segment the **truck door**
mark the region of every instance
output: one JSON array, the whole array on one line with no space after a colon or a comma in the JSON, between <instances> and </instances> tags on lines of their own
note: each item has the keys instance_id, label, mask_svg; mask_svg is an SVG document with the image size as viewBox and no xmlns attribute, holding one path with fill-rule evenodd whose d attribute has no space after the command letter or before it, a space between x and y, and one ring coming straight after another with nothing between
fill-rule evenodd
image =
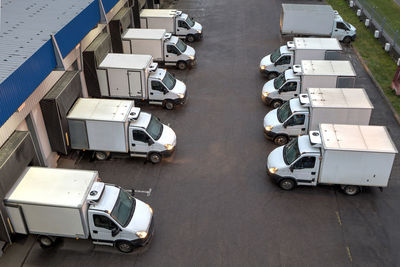
<instances>
[{"instance_id":1,"label":"truck door","mask_svg":"<svg viewBox=\"0 0 400 267\"><path fill-rule=\"evenodd\" d=\"M284 124L286 126L286 130L289 136L293 136L302 135L306 133L306 118L305 114L295 114L291 116Z\"/></svg>"},{"instance_id":2,"label":"truck door","mask_svg":"<svg viewBox=\"0 0 400 267\"><path fill-rule=\"evenodd\" d=\"M286 70L290 67L291 67L291 60L292 56L288 55L285 55L281 57L274 63L276 71L280 73L284 72Z\"/></svg>"},{"instance_id":3,"label":"truck door","mask_svg":"<svg viewBox=\"0 0 400 267\"><path fill-rule=\"evenodd\" d=\"M162 102L165 98L166 93L168 93L168 89L158 80L151 80L150 85L150 95L149 100Z\"/></svg>"},{"instance_id":4,"label":"truck door","mask_svg":"<svg viewBox=\"0 0 400 267\"><path fill-rule=\"evenodd\" d=\"M130 128L129 139L130 137L130 150L131 154L146 156L151 146L148 144L152 142L152 140L144 130L134 128Z\"/></svg>"},{"instance_id":5,"label":"truck door","mask_svg":"<svg viewBox=\"0 0 400 267\"><path fill-rule=\"evenodd\" d=\"M165 56L165 62L174 62L174 63L178 61L178 56L182 54L181 53L174 45L169 44L168 46L167 44L167 52Z\"/></svg>"},{"instance_id":6,"label":"truck door","mask_svg":"<svg viewBox=\"0 0 400 267\"><path fill-rule=\"evenodd\" d=\"M103 214L91 213L90 216L91 216L90 220L92 220L91 227L91 232L90 234L93 240L109 241L113 241L119 238L119 234L118 234L113 237L112 235L113 229L115 232L115 229L119 229L120 227L116 224L108 217Z\"/></svg>"},{"instance_id":7,"label":"truck door","mask_svg":"<svg viewBox=\"0 0 400 267\"><path fill-rule=\"evenodd\" d=\"M317 182L318 167L316 156L304 156L300 158L293 164L292 165L290 169L298 184L313 185L315 185Z\"/></svg>"},{"instance_id":8,"label":"truck door","mask_svg":"<svg viewBox=\"0 0 400 267\"><path fill-rule=\"evenodd\" d=\"M190 27L189 26L185 21L181 20L177 20L176 34L179 36L186 36L189 32Z\"/></svg>"},{"instance_id":9,"label":"truck door","mask_svg":"<svg viewBox=\"0 0 400 267\"><path fill-rule=\"evenodd\" d=\"M131 97L136 98L145 98L145 90L143 90L144 85L142 85L141 77L140 72L132 71L128 71L129 87L129 92Z\"/></svg>"},{"instance_id":10,"label":"truck door","mask_svg":"<svg viewBox=\"0 0 400 267\"><path fill-rule=\"evenodd\" d=\"M298 90L297 92L298 82L296 81L287 81L279 90L280 94L280 98L287 101L288 100L294 97L298 96Z\"/></svg>"},{"instance_id":11,"label":"truck door","mask_svg":"<svg viewBox=\"0 0 400 267\"><path fill-rule=\"evenodd\" d=\"M333 38L337 38L338 40L342 41L344 37L348 35L348 30L349 30L346 25L342 22L338 21L337 20L333 30L332 35Z\"/></svg>"}]
</instances>

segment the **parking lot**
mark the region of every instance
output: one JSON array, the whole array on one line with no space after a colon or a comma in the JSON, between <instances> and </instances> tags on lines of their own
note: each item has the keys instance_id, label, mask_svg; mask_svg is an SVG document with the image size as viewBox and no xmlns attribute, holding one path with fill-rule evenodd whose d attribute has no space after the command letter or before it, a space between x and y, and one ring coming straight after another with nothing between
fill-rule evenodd
<instances>
[{"instance_id":1,"label":"parking lot","mask_svg":"<svg viewBox=\"0 0 400 267\"><path fill-rule=\"evenodd\" d=\"M374 187L354 197L348 197L334 186L300 187L290 192L283 191L266 176L266 157L277 146L263 137L262 119L269 110L260 99L262 86L267 81L258 71L259 59L281 45L279 22L281 3L291 1L189 0L174 1L174 7L184 10L204 25L204 40L193 44L198 56L196 68L188 71L170 70L187 84L189 101L172 112L156 107L145 106L144 110L155 114L164 122L170 124L177 134L177 150L173 156L156 166L139 158L114 158L103 162L90 160L90 155L74 155L60 158L60 167L98 170L103 180L136 191L136 197L150 204L155 210L155 234L149 246L137 250L131 254L123 254L110 247L95 246L88 240L65 240L52 250L43 250L34 241L23 261L4 257L0 263L12 265L20 261L25 266L265 266L395 266L400 265L400 229L400 205L399 156L395 161L389 186L382 192ZM392 138L400 149L400 128L386 103L351 49L346 46L345 55L352 63L357 73L356 87L365 88L374 106L371 124L387 126Z\"/></svg>"}]
</instances>

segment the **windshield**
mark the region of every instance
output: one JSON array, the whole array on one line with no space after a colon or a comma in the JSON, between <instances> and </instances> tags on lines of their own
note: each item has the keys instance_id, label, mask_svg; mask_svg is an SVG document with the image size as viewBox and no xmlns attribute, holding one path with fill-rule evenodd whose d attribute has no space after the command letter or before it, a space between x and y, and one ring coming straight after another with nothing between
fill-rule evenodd
<instances>
[{"instance_id":1,"label":"windshield","mask_svg":"<svg viewBox=\"0 0 400 267\"><path fill-rule=\"evenodd\" d=\"M185 21L190 27L193 27L195 23L191 18L188 17L190 16L188 16Z\"/></svg>"},{"instance_id":2,"label":"windshield","mask_svg":"<svg viewBox=\"0 0 400 267\"><path fill-rule=\"evenodd\" d=\"M272 53L270 58L272 63L275 63L280 56L281 56L280 49L279 47L278 49L277 49Z\"/></svg>"},{"instance_id":3,"label":"windshield","mask_svg":"<svg viewBox=\"0 0 400 267\"><path fill-rule=\"evenodd\" d=\"M177 47L182 53L186 51L187 47L187 45L180 39L179 38L176 44Z\"/></svg>"},{"instance_id":4,"label":"windshield","mask_svg":"<svg viewBox=\"0 0 400 267\"><path fill-rule=\"evenodd\" d=\"M275 77L274 84L275 89L278 89L284 84L285 80L285 72L284 72L281 74L276 78Z\"/></svg>"},{"instance_id":5,"label":"windshield","mask_svg":"<svg viewBox=\"0 0 400 267\"><path fill-rule=\"evenodd\" d=\"M163 84L170 90L171 90L175 87L176 81L176 80L167 70L164 77L162 80Z\"/></svg>"},{"instance_id":6,"label":"windshield","mask_svg":"<svg viewBox=\"0 0 400 267\"><path fill-rule=\"evenodd\" d=\"M350 24L344 21L343 22L346 26L348 29L349 31L351 28Z\"/></svg>"},{"instance_id":7,"label":"windshield","mask_svg":"<svg viewBox=\"0 0 400 267\"><path fill-rule=\"evenodd\" d=\"M162 124L156 117L152 115L148 126L146 130L149 135L155 140L157 140L161 137L163 129L163 125Z\"/></svg>"},{"instance_id":8,"label":"windshield","mask_svg":"<svg viewBox=\"0 0 400 267\"><path fill-rule=\"evenodd\" d=\"M118 222L121 226L126 227L129 223L134 212L136 202L134 197L125 191L121 189L118 198L114 207L111 213L111 217Z\"/></svg>"},{"instance_id":9,"label":"windshield","mask_svg":"<svg viewBox=\"0 0 400 267\"><path fill-rule=\"evenodd\" d=\"M288 144L284 146L283 151L283 156L284 160L287 165L291 165L300 155L300 153L298 145L298 138L294 138L296 139L291 140Z\"/></svg>"},{"instance_id":10,"label":"windshield","mask_svg":"<svg viewBox=\"0 0 400 267\"><path fill-rule=\"evenodd\" d=\"M279 122L283 123L284 122L292 115L292 111L291 111L289 101L286 101L282 106L278 108L277 113L277 115Z\"/></svg>"}]
</instances>

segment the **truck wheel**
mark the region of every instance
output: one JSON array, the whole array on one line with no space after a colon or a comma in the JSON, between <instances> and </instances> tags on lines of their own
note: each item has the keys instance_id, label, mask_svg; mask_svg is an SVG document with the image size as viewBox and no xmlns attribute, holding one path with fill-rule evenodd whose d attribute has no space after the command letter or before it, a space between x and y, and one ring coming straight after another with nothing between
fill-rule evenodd
<instances>
[{"instance_id":1,"label":"truck wheel","mask_svg":"<svg viewBox=\"0 0 400 267\"><path fill-rule=\"evenodd\" d=\"M48 236L40 235L39 237L38 235L38 240L40 244L41 247L44 248L49 248L53 246L55 242L54 241L53 239Z\"/></svg>"},{"instance_id":2,"label":"truck wheel","mask_svg":"<svg viewBox=\"0 0 400 267\"><path fill-rule=\"evenodd\" d=\"M271 107L275 109L275 108L279 108L282 104L282 101L280 100L273 100L271 103Z\"/></svg>"},{"instance_id":3,"label":"truck wheel","mask_svg":"<svg viewBox=\"0 0 400 267\"><path fill-rule=\"evenodd\" d=\"M187 34L186 40L191 43L195 41L195 39L194 35L190 34L188 36Z\"/></svg>"},{"instance_id":4,"label":"truck wheel","mask_svg":"<svg viewBox=\"0 0 400 267\"><path fill-rule=\"evenodd\" d=\"M271 80L277 77L279 75L275 72L271 72L267 74L267 79L270 80Z\"/></svg>"},{"instance_id":5,"label":"truck wheel","mask_svg":"<svg viewBox=\"0 0 400 267\"><path fill-rule=\"evenodd\" d=\"M133 251L134 247L130 242L126 241L122 241L124 240L120 241L117 241L116 246L118 250L124 253L129 253Z\"/></svg>"},{"instance_id":6,"label":"truck wheel","mask_svg":"<svg viewBox=\"0 0 400 267\"><path fill-rule=\"evenodd\" d=\"M108 159L109 155L110 157L110 152L98 151L96 151L95 154L96 159L102 161Z\"/></svg>"},{"instance_id":7,"label":"truck wheel","mask_svg":"<svg viewBox=\"0 0 400 267\"><path fill-rule=\"evenodd\" d=\"M288 137L284 135L279 135L275 137L274 140L273 140L276 145L280 146L284 145L288 143Z\"/></svg>"},{"instance_id":8,"label":"truck wheel","mask_svg":"<svg viewBox=\"0 0 400 267\"><path fill-rule=\"evenodd\" d=\"M346 36L343 40L343 43L348 44L350 44L352 39L350 36Z\"/></svg>"},{"instance_id":9,"label":"truck wheel","mask_svg":"<svg viewBox=\"0 0 400 267\"><path fill-rule=\"evenodd\" d=\"M342 188L345 194L351 196L353 196L359 193L361 189L359 186L353 185L347 185Z\"/></svg>"},{"instance_id":10,"label":"truck wheel","mask_svg":"<svg viewBox=\"0 0 400 267\"><path fill-rule=\"evenodd\" d=\"M279 186L284 190L289 191L295 188L296 184L294 180L290 178L286 178L282 179L279 183Z\"/></svg>"},{"instance_id":11,"label":"truck wheel","mask_svg":"<svg viewBox=\"0 0 400 267\"><path fill-rule=\"evenodd\" d=\"M168 100L166 100L164 104L164 107L168 110L173 110L174 108L174 103L172 101Z\"/></svg>"},{"instance_id":12,"label":"truck wheel","mask_svg":"<svg viewBox=\"0 0 400 267\"><path fill-rule=\"evenodd\" d=\"M152 162L154 164L160 163L162 159L162 157L160 153L154 152L150 154L149 157L150 162Z\"/></svg>"},{"instance_id":13,"label":"truck wheel","mask_svg":"<svg viewBox=\"0 0 400 267\"><path fill-rule=\"evenodd\" d=\"M184 61L181 61L177 62L177 68L181 70L185 70L187 67L187 63Z\"/></svg>"}]
</instances>

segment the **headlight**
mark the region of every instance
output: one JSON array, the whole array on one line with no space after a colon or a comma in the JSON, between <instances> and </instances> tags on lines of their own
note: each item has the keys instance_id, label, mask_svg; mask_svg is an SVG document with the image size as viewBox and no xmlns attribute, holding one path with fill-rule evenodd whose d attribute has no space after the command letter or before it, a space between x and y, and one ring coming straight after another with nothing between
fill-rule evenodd
<instances>
[{"instance_id":1,"label":"headlight","mask_svg":"<svg viewBox=\"0 0 400 267\"><path fill-rule=\"evenodd\" d=\"M195 56L189 56L190 61L191 60L194 60L195 58Z\"/></svg>"},{"instance_id":2,"label":"headlight","mask_svg":"<svg viewBox=\"0 0 400 267\"><path fill-rule=\"evenodd\" d=\"M146 204L148 207L152 215L153 215L153 210L150 205Z\"/></svg>"},{"instance_id":3,"label":"headlight","mask_svg":"<svg viewBox=\"0 0 400 267\"><path fill-rule=\"evenodd\" d=\"M261 70L265 70L266 68L266 66L265 65L261 65L260 68Z\"/></svg>"},{"instance_id":4,"label":"headlight","mask_svg":"<svg viewBox=\"0 0 400 267\"><path fill-rule=\"evenodd\" d=\"M273 167L268 169L270 173L275 174L277 172L278 168Z\"/></svg>"},{"instance_id":5,"label":"headlight","mask_svg":"<svg viewBox=\"0 0 400 267\"><path fill-rule=\"evenodd\" d=\"M269 132L270 131L273 129L273 126L267 125L269 126L265 126L265 130Z\"/></svg>"},{"instance_id":6,"label":"headlight","mask_svg":"<svg viewBox=\"0 0 400 267\"><path fill-rule=\"evenodd\" d=\"M165 147L167 150L171 150L175 147L174 146L170 144L166 144Z\"/></svg>"},{"instance_id":7,"label":"headlight","mask_svg":"<svg viewBox=\"0 0 400 267\"><path fill-rule=\"evenodd\" d=\"M270 92L262 92L262 94L264 97L268 97L269 93Z\"/></svg>"},{"instance_id":8,"label":"headlight","mask_svg":"<svg viewBox=\"0 0 400 267\"><path fill-rule=\"evenodd\" d=\"M197 33L200 34L203 32L201 30L197 30Z\"/></svg>"},{"instance_id":9,"label":"headlight","mask_svg":"<svg viewBox=\"0 0 400 267\"><path fill-rule=\"evenodd\" d=\"M184 98L185 95L183 94L178 94L176 95L180 98Z\"/></svg>"},{"instance_id":10,"label":"headlight","mask_svg":"<svg viewBox=\"0 0 400 267\"><path fill-rule=\"evenodd\" d=\"M139 238L144 239L147 237L148 233L145 231L138 231L140 232L136 232L136 234Z\"/></svg>"}]
</instances>

